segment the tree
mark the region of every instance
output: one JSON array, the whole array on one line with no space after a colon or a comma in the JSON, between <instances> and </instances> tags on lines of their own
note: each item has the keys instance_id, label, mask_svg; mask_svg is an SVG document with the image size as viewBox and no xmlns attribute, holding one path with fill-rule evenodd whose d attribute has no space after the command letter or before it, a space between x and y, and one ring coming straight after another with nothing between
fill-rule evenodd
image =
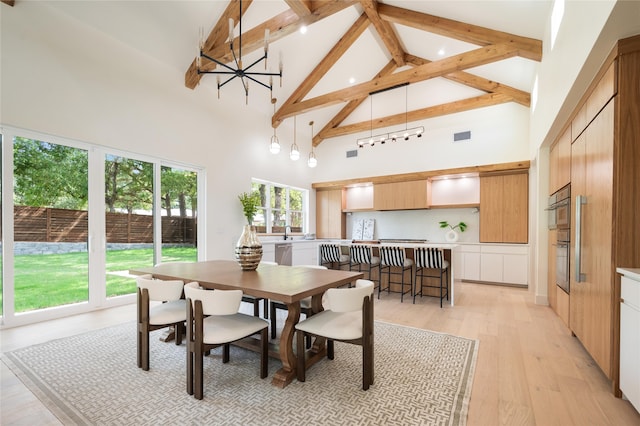
<instances>
[{"instance_id":1,"label":"tree","mask_svg":"<svg viewBox=\"0 0 640 426\"><path fill-rule=\"evenodd\" d=\"M109 212L115 212L118 210L125 210L130 214L136 209L151 211L153 204L153 164L138 160L108 155L105 164L105 203Z\"/></svg>"},{"instance_id":2,"label":"tree","mask_svg":"<svg viewBox=\"0 0 640 426\"><path fill-rule=\"evenodd\" d=\"M161 180L162 190L162 203L167 212L167 216L172 216L171 209L177 207L180 213L180 217L188 217L187 211L190 206L191 211L191 215L195 217L197 210L197 175L195 172L167 167L162 167L162 176Z\"/></svg>"},{"instance_id":3,"label":"tree","mask_svg":"<svg viewBox=\"0 0 640 426\"><path fill-rule=\"evenodd\" d=\"M14 146L14 201L16 205L86 210L88 202L88 155L86 150L19 137L15 137Z\"/></svg>"}]
</instances>

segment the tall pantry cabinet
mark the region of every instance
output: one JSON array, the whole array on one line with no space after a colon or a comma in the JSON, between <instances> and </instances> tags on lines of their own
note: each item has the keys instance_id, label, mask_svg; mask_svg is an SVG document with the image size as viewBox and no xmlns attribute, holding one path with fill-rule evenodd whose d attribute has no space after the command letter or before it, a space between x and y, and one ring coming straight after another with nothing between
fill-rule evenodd
<instances>
[{"instance_id":1,"label":"tall pantry cabinet","mask_svg":"<svg viewBox=\"0 0 640 426\"><path fill-rule=\"evenodd\" d=\"M640 221L636 218L640 210L640 35L628 39L620 40L610 55L574 117L571 127L572 140L571 151L571 193L572 197L570 295L569 327L613 384L613 389L619 396L619 328L620 280L615 267L640 267Z\"/></svg>"}]
</instances>

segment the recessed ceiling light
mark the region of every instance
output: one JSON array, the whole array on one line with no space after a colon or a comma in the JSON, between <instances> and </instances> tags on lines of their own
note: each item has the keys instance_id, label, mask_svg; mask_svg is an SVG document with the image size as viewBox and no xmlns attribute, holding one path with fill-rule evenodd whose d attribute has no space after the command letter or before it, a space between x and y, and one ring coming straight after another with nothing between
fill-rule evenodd
<instances>
[{"instance_id":1,"label":"recessed ceiling light","mask_svg":"<svg viewBox=\"0 0 640 426\"><path fill-rule=\"evenodd\" d=\"M350 78L349 79L349 84L354 84L356 80L354 79L356 78L352 77Z\"/></svg>"},{"instance_id":2,"label":"recessed ceiling light","mask_svg":"<svg viewBox=\"0 0 640 426\"><path fill-rule=\"evenodd\" d=\"M304 25L300 27L300 33L302 34L306 34L307 30L307 26Z\"/></svg>"},{"instance_id":3,"label":"recessed ceiling light","mask_svg":"<svg viewBox=\"0 0 640 426\"><path fill-rule=\"evenodd\" d=\"M445 50L446 49L442 48L438 51L438 55L440 56L444 56L445 52Z\"/></svg>"}]
</instances>

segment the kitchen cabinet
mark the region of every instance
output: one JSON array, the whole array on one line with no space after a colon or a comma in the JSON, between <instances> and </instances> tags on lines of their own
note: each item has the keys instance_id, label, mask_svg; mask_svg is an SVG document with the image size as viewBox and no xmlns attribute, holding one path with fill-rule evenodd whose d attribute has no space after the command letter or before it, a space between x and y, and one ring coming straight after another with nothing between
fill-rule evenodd
<instances>
[{"instance_id":1,"label":"kitchen cabinet","mask_svg":"<svg viewBox=\"0 0 640 426\"><path fill-rule=\"evenodd\" d=\"M459 245L457 249L452 252L453 266L456 273L456 279L476 281L480 280L480 245Z\"/></svg>"},{"instance_id":2,"label":"kitchen cabinet","mask_svg":"<svg viewBox=\"0 0 640 426\"><path fill-rule=\"evenodd\" d=\"M569 322L571 330L611 382L614 392L619 396L620 334L620 280L613 265L640 265L640 222L636 219L640 206L640 133L638 129L640 118L640 36L636 36L619 42L583 98L579 107L596 114L571 145L571 191L572 195L571 248L572 265L571 269Z\"/></svg>"},{"instance_id":3,"label":"kitchen cabinet","mask_svg":"<svg viewBox=\"0 0 640 426\"><path fill-rule=\"evenodd\" d=\"M517 173L517 174L489 175L480 177L480 242L487 243L528 243L528 173Z\"/></svg>"},{"instance_id":4,"label":"kitchen cabinet","mask_svg":"<svg viewBox=\"0 0 640 426\"><path fill-rule=\"evenodd\" d=\"M344 238L346 234L346 222L345 213L343 213L343 193L342 189L334 189L330 190L320 190L316 191L316 238Z\"/></svg>"},{"instance_id":5,"label":"kitchen cabinet","mask_svg":"<svg viewBox=\"0 0 640 426\"><path fill-rule=\"evenodd\" d=\"M626 270L618 268L618 272L629 276L623 275L621 279L620 322L620 388L625 397L629 400L636 410L640 411L640 365L638 361L640 358L640 269L636 269L637 273L631 274L634 270ZM634 279L630 278L632 275Z\"/></svg>"},{"instance_id":6,"label":"kitchen cabinet","mask_svg":"<svg viewBox=\"0 0 640 426\"><path fill-rule=\"evenodd\" d=\"M396 210L427 209L430 205L430 182L426 179L421 180L375 184L374 189L373 206L375 210Z\"/></svg>"},{"instance_id":7,"label":"kitchen cabinet","mask_svg":"<svg viewBox=\"0 0 640 426\"><path fill-rule=\"evenodd\" d=\"M513 284L526 286L528 283L528 246L492 245L482 245L480 248L480 281Z\"/></svg>"},{"instance_id":8,"label":"kitchen cabinet","mask_svg":"<svg viewBox=\"0 0 640 426\"><path fill-rule=\"evenodd\" d=\"M549 196L570 183L571 153L571 128L567 127L551 148L549 156Z\"/></svg>"}]
</instances>

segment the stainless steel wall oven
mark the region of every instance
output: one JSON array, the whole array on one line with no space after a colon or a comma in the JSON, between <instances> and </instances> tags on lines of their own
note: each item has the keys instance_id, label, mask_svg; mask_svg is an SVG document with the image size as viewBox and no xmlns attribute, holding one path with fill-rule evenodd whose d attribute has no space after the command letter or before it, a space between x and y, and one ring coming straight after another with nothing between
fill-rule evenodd
<instances>
[{"instance_id":1,"label":"stainless steel wall oven","mask_svg":"<svg viewBox=\"0 0 640 426\"><path fill-rule=\"evenodd\" d=\"M570 194L570 186L566 186L551 196L549 204L549 229L557 229L557 236L555 245L556 249L556 284L566 292L570 293L570 288L569 284L570 278L570 206L571 195Z\"/></svg>"}]
</instances>

